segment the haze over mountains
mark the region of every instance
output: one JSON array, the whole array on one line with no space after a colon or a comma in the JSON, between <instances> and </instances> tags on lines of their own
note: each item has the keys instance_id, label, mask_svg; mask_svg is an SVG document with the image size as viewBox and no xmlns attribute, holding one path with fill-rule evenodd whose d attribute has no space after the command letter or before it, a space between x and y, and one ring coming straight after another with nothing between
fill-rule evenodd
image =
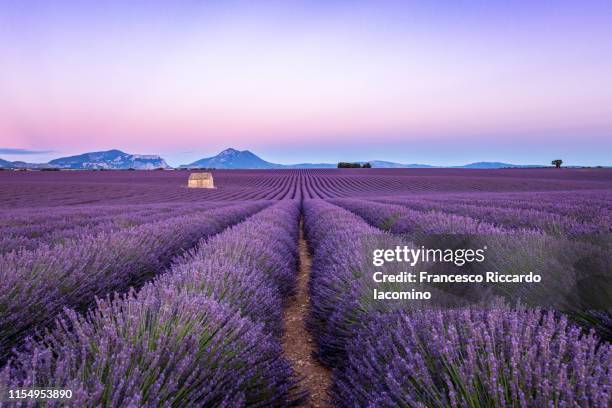
<instances>
[{"instance_id":1,"label":"haze over mountains","mask_svg":"<svg viewBox=\"0 0 612 408\"><path fill-rule=\"evenodd\" d=\"M0 158L0 168L47 168L70 169L130 169L149 170L159 168L167 169L171 168L162 157L155 155L140 155L127 153L114 149L109 151L91 152L52 160L48 163L27 163L19 161L11 162ZM189 164L178 166L182 168L247 169L333 168L337 167L337 163L303 163L286 165L269 162L261 158L248 150L241 151L233 148L228 148L215 156L201 159ZM453 166L457 168L467 168L490 169L510 167L542 167L538 165L519 165L497 162L478 162L460 166ZM438 167L425 164L408 164L377 160L373 160L368 162L375 168L429 168ZM357 162L362 164L366 162Z\"/></svg>"}]
</instances>

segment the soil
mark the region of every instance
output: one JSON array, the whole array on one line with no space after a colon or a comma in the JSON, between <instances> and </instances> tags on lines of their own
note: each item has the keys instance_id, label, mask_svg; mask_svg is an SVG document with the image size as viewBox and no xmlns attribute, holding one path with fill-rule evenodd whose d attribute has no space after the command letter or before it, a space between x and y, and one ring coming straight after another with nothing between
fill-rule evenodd
<instances>
[{"instance_id":1,"label":"soil","mask_svg":"<svg viewBox=\"0 0 612 408\"><path fill-rule=\"evenodd\" d=\"M300 225L299 250L299 263L298 280L296 294L288 300L284 312L285 332L282 340L282 344L285 355L291 363L297 375L302 378L301 384L304 390L308 391L310 397L303 406L320 408L332 406L329 401L328 391L331 383L331 371L325 367L314 357L315 345L314 339L307 329L305 323L309 312L310 302L308 283L310 278L311 258L307 244L304 238L303 224L301 220Z\"/></svg>"}]
</instances>

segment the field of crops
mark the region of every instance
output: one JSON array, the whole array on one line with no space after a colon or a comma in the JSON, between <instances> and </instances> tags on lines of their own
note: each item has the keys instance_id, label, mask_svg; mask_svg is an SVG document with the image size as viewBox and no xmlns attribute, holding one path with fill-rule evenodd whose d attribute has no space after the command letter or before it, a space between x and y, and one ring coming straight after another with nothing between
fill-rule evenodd
<instances>
[{"instance_id":1,"label":"field of crops","mask_svg":"<svg viewBox=\"0 0 612 408\"><path fill-rule=\"evenodd\" d=\"M556 171L552 169L503 169L494 171L465 169L416 169L404 170L370 169L366 171L359 169L314 169L306 170L218 170L213 172L217 190L189 190L185 188L188 171L167 171L137 172L127 171L107 172L0 172L0 209L6 208L109 205L140 205L144 204L215 201L228 201L335 198L342 197L362 197L386 195L442 194L468 192L512 192L596 190L609 189L611 184L609 171L597 169L583 169Z\"/></svg>"},{"instance_id":2,"label":"field of crops","mask_svg":"<svg viewBox=\"0 0 612 408\"><path fill-rule=\"evenodd\" d=\"M299 364L287 357L282 341L288 325L283 312L299 290L297 280L303 257L309 257L308 299L303 316L317 363L332 374L321 405L348 407L610 407L612 393L612 171L604 169L513 169L491 170L445 169L320 169L314 170L257 170L213 171L216 189L187 189L188 171L142 171L0 172L0 390L47 388L71 390L71 400L47 402L51 406L189 406L222 407L315 406ZM536 268L559 271L559 281L548 289L559 292L574 284L580 294L574 301L582 309L519 307L502 302L496 307L427 308L419 311L405 303L372 300L372 268L362 238L401 239L418 243L435 234L494 237L501 243L494 262L507 268ZM521 292L522 300L536 304L541 293ZM35 405L34 401L0 401L0 405ZM309 251L301 254L298 243L303 235ZM435 289L452 297L457 295L441 286ZM495 292L496 299L508 300L506 292Z\"/></svg>"}]
</instances>

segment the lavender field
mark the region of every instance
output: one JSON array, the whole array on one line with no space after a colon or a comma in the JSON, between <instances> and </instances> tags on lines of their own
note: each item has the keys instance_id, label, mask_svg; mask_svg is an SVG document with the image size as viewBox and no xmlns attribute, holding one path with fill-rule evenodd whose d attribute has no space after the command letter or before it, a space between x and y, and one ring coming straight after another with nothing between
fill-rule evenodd
<instances>
[{"instance_id":1,"label":"lavender field","mask_svg":"<svg viewBox=\"0 0 612 408\"><path fill-rule=\"evenodd\" d=\"M64 388L73 391L70 401L47 401L47 405L126 407L139 406L270 407L306 406L369 407L610 407L612 398L612 173L609 169L393 169L213 170L216 189L187 189L188 171L114 171L0 172L0 389ZM420 242L435 234L487 237L501 243L492 260L503 268L540 268L557 273L558 283L545 289L560 292L572 285L578 295L564 297L574 306L534 307L545 293L539 289L519 293L523 306L510 303L518 294L496 290L497 307L411 308L405 303L372 300L371 261L363 250L363 237ZM288 356L287 332L308 337L312 345L298 359ZM328 382L312 388L308 363L329 374ZM305 298L300 314L287 318L288 304ZM35 404L0 401L2 406ZM436 286L452 298L456 293ZM299 278L308 280L303 290Z\"/></svg>"}]
</instances>

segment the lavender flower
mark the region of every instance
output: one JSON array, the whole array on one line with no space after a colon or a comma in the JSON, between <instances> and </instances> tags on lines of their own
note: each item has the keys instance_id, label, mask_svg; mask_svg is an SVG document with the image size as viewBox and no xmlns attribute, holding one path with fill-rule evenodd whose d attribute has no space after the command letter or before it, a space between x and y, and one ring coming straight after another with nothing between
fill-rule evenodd
<instances>
[{"instance_id":1,"label":"lavender flower","mask_svg":"<svg viewBox=\"0 0 612 408\"><path fill-rule=\"evenodd\" d=\"M354 337L348 344L348 363L345 369L335 371L334 399L338 407L372 407L428 406L473 407L497 406L512 407L608 407L612 397L612 348L609 343L603 344L592 334L586 335L578 327L570 325L565 317L557 318L554 314L535 310L502 310L485 311L469 310L416 312L410 313L401 312L375 315Z\"/></svg>"},{"instance_id":2,"label":"lavender flower","mask_svg":"<svg viewBox=\"0 0 612 408\"><path fill-rule=\"evenodd\" d=\"M23 349L7 364L0 379L0 387L62 387L72 389L76 397L70 402L78 406L186 405L211 406L290 406L303 400L305 394L297 389L294 374L282 353L278 337L282 331L282 297L290 293L295 285L295 277L286 276L289 269L295 274L297 256L296 245L299 203L295 201L282 201L208 240L203 240L198 247L181 258L168 273L147 284L139 291L101 301L83 317L70 308L58 321L55 328L40 339L30 338Z\"/></svg>"},{"instance_id":3,"label":"lavender flower","mask_svg":"<svg viewBox=\"0 0 612 408\"><path fill-rule=\"evenodd\" d=\"M42 246L32 252L24 250L6 254L0 257L0 353L5 359L12 346L18 345L22 339L36 329L47 327L64 307L84 309L93 303L95 297L109 293L126 291L130 286L138 286L163 271L175 256L192 247L202 238L219 232L228 226L234 224L264 207L264 204L245 204L237 206L223 208L191 216L183 216L127 229L118 233L112 232L95 236L85 235L78 240L54 247Z\"/></svg>"}]
</instances>

